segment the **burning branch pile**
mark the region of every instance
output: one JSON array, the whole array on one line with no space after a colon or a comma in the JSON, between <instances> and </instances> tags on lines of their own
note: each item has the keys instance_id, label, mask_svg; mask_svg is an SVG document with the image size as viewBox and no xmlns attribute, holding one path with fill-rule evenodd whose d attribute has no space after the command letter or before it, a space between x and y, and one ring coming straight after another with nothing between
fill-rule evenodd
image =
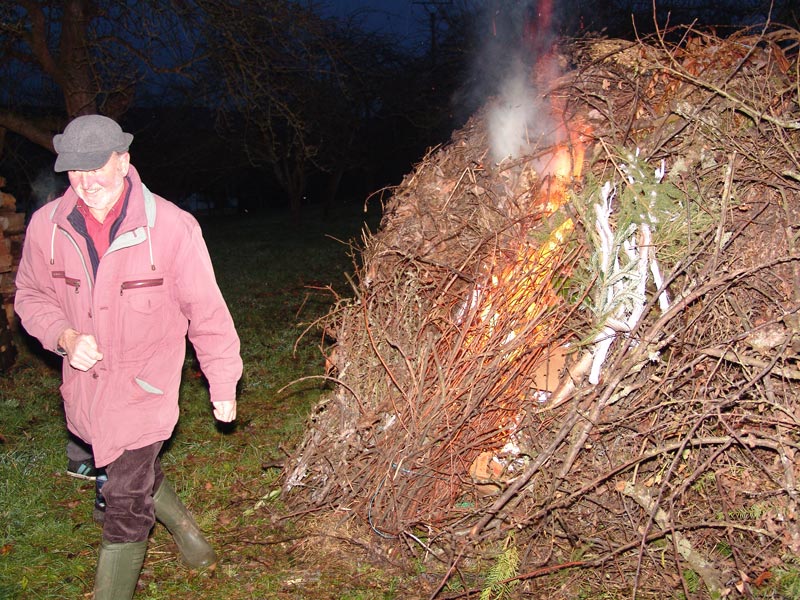
<instances>
[{"instance_id":1,"label":"burning branch pile","mask_svg":"<svg viewBox=\"0 0 800 600\"><path fill-rule=\"evenodd\" d=\"M498 540L519 545L518 575L529 589L611 589L661 597L668 588L718 597L749 591L790 571L800 555L796 452L800 447L800 265L797 246L800 200L799 32L779 29L720 38L696 30L636 43L599 39L565 43L561 55L575 68L533 99L536 119L523 118L508 155L493 151L491 122L511 104L501 96L491 102L442 148L430 153L391 195L379 232L365 235L354 298L341 300L324 325L335 342L328 357L334 388L314 410L306 435L285 470L284 491L293 504L349 511L384 539L401 541L409 553L441 558L447 572L433 595L458 572L466 589L472 585L460 568Z\"/></svg>"}]
</instances>

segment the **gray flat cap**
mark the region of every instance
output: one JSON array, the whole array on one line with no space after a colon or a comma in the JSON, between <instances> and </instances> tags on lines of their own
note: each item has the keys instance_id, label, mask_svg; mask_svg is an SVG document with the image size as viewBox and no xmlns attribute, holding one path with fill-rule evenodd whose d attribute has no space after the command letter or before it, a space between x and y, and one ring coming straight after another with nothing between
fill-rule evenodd
<instances>
[{"instance_id":1,"label":"gray flat cap","mask_svg":"<svg viewBox=\"0 0 800 600\"><path fill-rule=\"evenodd\" d=\"M126 152L133 139L133 135L123 132L120 126L113 120L107 117L99 115L84 115L76 118L69 123L62 134L55 135L53 139L54 148L58 154L54 168L55 172L72 171L89 171L101 168L106 164L113 152Z\"/></svg>"}]
</instances>

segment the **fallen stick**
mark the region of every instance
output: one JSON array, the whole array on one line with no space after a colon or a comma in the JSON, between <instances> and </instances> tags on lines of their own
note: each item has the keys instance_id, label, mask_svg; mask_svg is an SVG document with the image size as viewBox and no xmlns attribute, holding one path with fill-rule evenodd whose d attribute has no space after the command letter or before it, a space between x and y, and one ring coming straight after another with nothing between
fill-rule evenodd
<instances>
[{"instance_id":1,"label":"fallen stick","mask_svg":"<svg viewBox=\"0 0 800 600\"><path fill-rule=\"evenodd\" d=\"M720 598L725 596L727 592L722 582L721 575L713 565L713 564L693 548L689 540L680 531L675 531L665 537L674 537L675 545L680 555L701 578L707 587L712 598ZM617 483L616 490L624 495L633 499L651 516L663 531L669 531L671 527L669 517L666 513L650 495L649 490L643 486L634 484L630 481Z\"/></svg>"},{"instance_id":2,"label":"fallen stick","mask_svg":"<svg viewBox=\"0 0 800 600\"><path fill-rule=\"evenodd\" d=\"M699 351L707 356L717 358L744 366L750 366L759 369L765 369L770 368L770 372L775 375L783 378L796 380L800 379L800 370L788 367L770 366L771 363L751 357L741 355L729 350L727 351L714 348L707 348Z\"/></svg>"}]
</instances>

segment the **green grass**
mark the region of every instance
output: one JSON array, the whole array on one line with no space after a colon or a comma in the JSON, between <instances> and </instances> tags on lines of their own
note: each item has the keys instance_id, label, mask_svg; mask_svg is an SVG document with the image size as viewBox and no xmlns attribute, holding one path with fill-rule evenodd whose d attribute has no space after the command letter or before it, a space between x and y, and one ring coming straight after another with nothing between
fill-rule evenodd
<instances>
[{"instance_id":1,"label":"green grass","mask_svg":"<svg viewBox=\"0 0 800 600\"><path fill-rule=\"evenodd\" d=\"M270 460L282 458L302 436L308 411L318 399L323 385L312 379L277 392L295 379L324 372L318 333L296 340L308 324L327 312L334 297L321 289L330 286L348 295L345 272L353 270L350 249L337 240L359 239L364 214L352 209L334 220L312 216L298 228L282 216L201 218L219 282L237 323L245 366L240 390L237 426L227 431L212 419L205 383L191 355L187 358L181 392L181 420L162 457L165 471L223 559L214 574L193 574L180 564L168 533L158 524L152 533L136 599L223 598L227 600L274 598L411 598L395 575L364 563L348 566L345 560L324 561L298 548L314 548L314 539L303 543L304 523L273 518L291 509L269 495L276 488L279 469L263 467ZM19 358L11 372L0 375L0 598L53 599L90 597L101 530L91 520L94 485L64 476L66 434L58 389L60 378L58 359L40 351L35 343L18 335Z\"/></svg>"}]
</instances>

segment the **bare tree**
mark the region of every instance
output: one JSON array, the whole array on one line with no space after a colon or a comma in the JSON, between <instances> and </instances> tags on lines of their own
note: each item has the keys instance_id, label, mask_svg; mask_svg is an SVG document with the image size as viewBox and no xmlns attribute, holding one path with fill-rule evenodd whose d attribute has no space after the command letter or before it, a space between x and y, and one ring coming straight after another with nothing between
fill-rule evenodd
<instances>
[{"instance_id":1,"label":"bare tree","mask_svg":"<svg viewBox=\"0 0 800 600\"><path fill-rule=\"evenodd\" d=\"M368 124L379 111L380 91L392 66L399 63L389 43L337 21L323 18L307 7L283 0L264 0L236 4L221 0L197 0L203 15L204 37L209 44L209 67L216 77L207 76L206 81L218 80L220 87L216 93L221 127L243 146L252 165L268 167L288 198L291 211L299 217L310 174L321 173L328 174L327 198L332 197L343 173L365 159L363 151Z\"/></svg>"},{"instance_id":2,"label":"bare tree","mask_svg":"<svg viewBox=\"0 0 800 600\"><path fill-rule=\"evenodd\" d=\"M118 119L132 104L144 80L185 76L197 58L196 47L179 6L153 0L132 3L121 0L6 0L0 7L0 76L7 86L0 108L0 136L8 131L18 134L40 146L52 150L52 135L69 119L82 114L102 113Z\"/></svg>"}]
</instances>

